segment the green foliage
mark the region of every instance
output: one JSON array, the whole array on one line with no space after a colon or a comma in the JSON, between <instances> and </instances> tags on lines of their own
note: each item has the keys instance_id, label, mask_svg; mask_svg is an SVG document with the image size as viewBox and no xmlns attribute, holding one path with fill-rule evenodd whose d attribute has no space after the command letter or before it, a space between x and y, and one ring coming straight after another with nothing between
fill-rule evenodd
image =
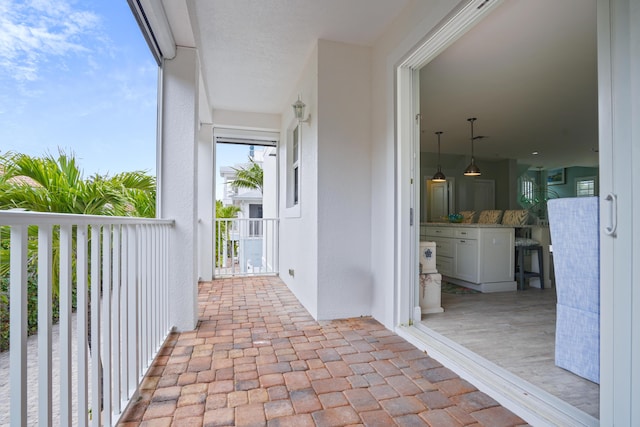
<instances>
[{"instance_id":1,"label":"green foliage","mask_svg":"<svg viewBox=\"0 0 640 427\"><path fill-rule=\"evenodd\" d=\"M155 217L156 209L156 179L142 171L126 172L111 176L96 175L84 180L82 171L79 167L74 156L60 152L58 156L47 155L40 158L17 153L6 153L0 156L0 209L24 209L29 211L42 212L114 216ZM3 226L0 231L0 351L8 347L8 324L9 296L8 289L9 267L9 227ZM34 333L37 326L37 227L30 225L28 237L28 325L29 333ZM57 318L57 297L59 293L59 228L54 226L52 237L52 252L54 319ZM74 231L72 249L75 253L76 244ZM72 268L75 275L75 263Z\"/></svg>"},{"instance_id":2,"label":"green foliage","mask_svg":"<svg viewBox=\"0 0 640 427\"><path fill-rule=\"evenodd\" d=\"M222 201L216 199L216 218L221 219L235 218L237 214L240 210L240 207L232 205L227 206L223 206Z\"/></svg>"},{"instance_id":3,"label":"green foliage","mask_svg":"<svg viewBox=\"0 0 640 427\"><path fill-rule=\"evenodd\" d=\"M120 173L112 177L95 175L85 180L74 156L60 152L57 158L51 155L40 158L14 153L6 153L0 157L0 166L2 173L0 180L0 209L22 208L31 211L115 216L155 217L156 179L142 171Z\"/></svg>"},{"instance_id":4,"label":"green foliage","mask_svg":"<svg viewBox=\"0 0 640 427\"><path fill-rule=\"evenodd\" d=\"M233 168L236 172L236 176L234 180L230 182L233 189L241 188L256 189L262 192L263 188L263 180L264 180L262 167L251 158L249 158L250 166L245 168Z\"/></svg>"},{"instance_id":5,"label":"green foliage","mask_svg":"<svg viewBox=\"0 0 640 427\"><path fill-rule=\"evenodd\" d=\"M117 196L117 203L107 206L115 216L129 216L153 218L156 212L156 182L155 178L141 171L119 173L112 177L105 177L97 175L93 176L90 181L98 186L107 188Z\"/></svg>"},{"instance_id":6,"label":"green foliage","mask_svg":"<svg viewBox=\"0 0 640 427\"><path fill-rule=\"evenodd\" d=\"M0 280L0 352L9 350L10 331L9 306L9 283L8 276L3 276ZM28 271L27 284L27 333L30 335L37 333L38 313L37 309L38 301L37 279L34 271ZM59 299L52 299L52 322L57 323L59 316ZM75 291L73 294L73 308L76 307Z\"/></svg>"},{"instance_id":7,"label":"green foliage","mask_svg":"<svg viewBox=\"0 0 640 427\"><path fill-rule=\"evenodd\" d=\"M216 221L215 228L215 242L216 266L220 267L223 265L222 252L222 245L225 243L230 244L228 237L230 230L227 229L228 222L220 222ZM235 218L240 210L240 207L232 205L224 206L221 200L216 200L216 219L228 219ZM230 248L227 248L227 252L230 253Z\"/></svg>"}]
</instances>

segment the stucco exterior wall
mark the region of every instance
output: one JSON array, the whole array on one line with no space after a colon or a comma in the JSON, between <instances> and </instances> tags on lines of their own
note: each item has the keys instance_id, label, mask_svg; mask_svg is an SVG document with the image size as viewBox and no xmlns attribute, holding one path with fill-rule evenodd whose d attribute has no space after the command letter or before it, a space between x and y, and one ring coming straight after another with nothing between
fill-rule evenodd
<instances>
[{"instance_id":1,"label":"stucco exterior wall","mask_svg":"<svg viewBox=\"0 0 640 427\"><path fill-rule=\"evenodd\" d=\"M295 93L290 96L292 104L299 92L312 121L301 125L301 178L300 213L292 215L286 204L287 185L286 136L280 146L280 204L281 208L280 275L313 316L319 319L343 318L370 314L371 277L370 272L370 221L371 195L369 179L370 175L370 122L371 118L370 95L370 48L320 40L303 73ZM292 114L284 111L282 135L288 135L294 124ZM294 276L289 275L289 268L294 270Z\"/></svg>"},{"instance_id":2,"label":"stucco exterior wall","mask_svg":"<svg viewBox=\"0 0 640 427\"><path fill-rule=\"evenodd\" d=\"M280 276L314 317L322 319L366 315L371 315L391 329L398 323L396 296L397 277L395 235L397 223L396 208L396 175L397 165L395 133L395 68L406 54L423 39L456 5L448 1L413 1L371 48L355 46L321 40L313 52L290 98L293 104L299 92L312 118L311 123L302 125L302 185L300 217L287 216L286 199L286 137L293 126L292 112L287 108L282 114L282 142L279 149L281 230L280 251ZM289 269L294 269L294 277L288 274Z\"/></svg>"},{"instance_id":3,"label":"stucco exterior wall","mask_svg":"<svg viewBox=\"0 0 640 427\"><path fill-rule=\"evenodd\" d=\"M214 227L213 223L214 209L214 201L211 195L215 194L214 179L214 156L212 140L213 136L212 134L213 128L209 125L201 125L197 135L198 139L197 150L197 162L198 170L197 177L198 187L197 191L198 219L197 233L199 258L198 261L198 276L200 280L211 280L213 277L213 239Z\"/></svg>"},{"instance_id":4,"label":"stucco exterior wall","mask_svg":"<svg viewBox=\"0 0 640 427\"><path fill-rule=\"evenodd\" d=\"M370 314L371 277L370 270L371 212L370 161L371 109L370 48L321 40L318 44L318 229L318 319L344 318Z\"/></svg>"},{"instance_id":5,"label":"stucco exterior wall","mask_svg":"<svg viewBox=\"0 0 640 427\"><path fill-rule=\"evenodd\" d=\"M198 102L199 63L195 49L178 47L175 59L165 61L163 75L161 149L161 162L158 174L160 195L159 217L175 219L175 224L171 237L171 246L170 293L169 297L171 322L179 330L190 330L195 327L197 318L197 265L198 259L197 246L198 182L197 178L198 168L197 154Z\"/></svg>"},{"instance_id":6,"label":"stucco exterior wall","mask_svg":"<svg viewBox=\"0 0 640 427\"><path fill-rule=\"evenodd\" d=\"M397 319L396 282L397 273L396 262L395 230L397 225L396 206L396 171L398 164L396 157L395 130L395 69L402 59L456 6L455 2L440 0L421 0L411 2L403 12L379 39L373 48L372 57L372 82L371 97L372 103L371 190L371 274L372 278L371 315L389 328L393 328L402 319Z\"/></svg>"},{"instance_id":7,"label":"stucco exterior wall","mask_svg":"<svg viewBox=\"0 0 640 427\"><path fill-rule=\"evenodd\" d=\"M278 149L278 158L280 169L279 200L280 218L279 269L281 278L314 318L318 316L318 262L318 141L318 93L318 51L317 46L312 52L296 85L290 96L291 103L295 102L299 93L306 106L306 112L311 115L311 123L302 123L300 130L301 134L300 157L301 164L300 186L301 190L299 211L287 208L287 148L295 122L291 107L282 112L281 139ZM293 270L293 275L289 275L289 270Z\"/></svg>"}]
</instances>

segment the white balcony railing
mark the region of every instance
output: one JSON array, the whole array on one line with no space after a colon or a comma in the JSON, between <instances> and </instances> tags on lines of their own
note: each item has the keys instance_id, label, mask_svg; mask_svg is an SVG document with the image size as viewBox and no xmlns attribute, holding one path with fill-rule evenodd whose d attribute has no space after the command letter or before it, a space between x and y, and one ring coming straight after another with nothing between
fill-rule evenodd
<instances>
[{"instance_id":1,"label":"white balcony railing","mask_svg":"<svg viewBox=\"0 0 640 427\"><path fill-rule=\"evenodd\" d=\"M4 390L10 398L10 414L0 414L13 426L36 425L115 425L131 398L135 396L140 382L171 329L168 310L169 242L172 221L162 220L0 211L3 250L9 256L1 261L9 264L10 354L9 390ZM27 352L27 289L30 281L37 281L37 356ZM53 289L59 301L59 342L52 342ZM37 358L37 372L28 372L27 359ZM37 387L33 385L33 378L37 378Z\"/></svg>"},{"instance_id":2,"label":"white balcony railing","mask_svg":"<svg viewBox=\"0 0 640 427\"><path fill-rule=\"evenodd\" d=\"M266 219L262 218L248 219L217 219L214 235L215 259L215 277L273 274L278 274L278 231L279 223L278 219Z\"/></svg>"}]
</instances>

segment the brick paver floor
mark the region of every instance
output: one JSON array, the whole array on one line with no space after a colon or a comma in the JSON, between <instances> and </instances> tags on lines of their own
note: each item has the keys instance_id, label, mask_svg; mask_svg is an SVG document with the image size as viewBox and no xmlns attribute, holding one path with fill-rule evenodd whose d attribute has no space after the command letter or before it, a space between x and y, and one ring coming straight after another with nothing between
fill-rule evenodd
<instances>
[{"instance_id":1,"label":"brick paver floor","mask_svg":"<svg viewBox=\"0 0 640 427\"><path fill-rule=\"evenodd\" d=\"M142 383L140 397L123 415L120 426L289 426L293 427L362 425L369 426L522 426L525 422L427 355L369 317L316 322L277 276L218 280L199 284L199 322L196 330L170 336Z\"/></svg>"}]
</instances>

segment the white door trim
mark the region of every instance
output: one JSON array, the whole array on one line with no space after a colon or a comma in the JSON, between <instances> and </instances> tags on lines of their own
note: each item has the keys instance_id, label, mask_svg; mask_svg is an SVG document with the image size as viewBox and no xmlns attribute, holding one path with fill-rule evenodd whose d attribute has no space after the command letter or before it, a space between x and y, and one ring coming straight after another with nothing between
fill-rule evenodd
<instances>
[{"instance_id":1,"label":"white door trim","mask_svg":"<svg viewBox=\"0 0 640 427\"><path fill-rule=\"evenodd\" d=\"M396 264L397 284L396 309L397 315L396 324L411 324L413 320L413 308L417 300L415 294L418 287L414 285L417 278L417 266L419 231L418 223L419 219L415 197L416 188L420 187L415 175L416 167L415 150L416 138L419 142L419 128L416 124L417 106L418 101L413 90L417 71L407 67L397 69L397 120L398 124L397 135L397 140L402 142L397 144L396 214Z\"/></svg>"},{"instance_id":2,"label":"white door trim","mask_svg":"<svg viewBox=\"0 0 640 427\"><path fill-rule=\"evenodd\" d=\"M600 302L601 306L600 363L600 413L602 425L631 426L640 423L640 408L636 403L640 397L640 328L636 328L640 311L639 274L637 261L640 250L640 227L634 227L634 214L640 210L640 177L632 172L640 157L640 124L637 119L640 109L640 36L640 3L635 0L598 0L598 68L600 193ZM618 229L612 234L605 230L614 222ZM607 201L608 194L614 196L611 201Z\"/></svg>"},{"instance_id":3,"label":"white door trim","mask_svg":"<svg viewBox=\"0 0 640 427\"><path fill-rule=\"evenodd\" d=\"M442 24L427 34L419 44L406 55L396 66L396 215L395 263L396 279L396 325L412 323L414 312L411 308L417 300L417 286L414 286L417 276L419 233L419 205L416 201L420 186L418 174L419 168L419 155L415 155L415 151L419 145L419 127L416 123L419 112L419 98L417 89L419 82L419 69L433 59L499 5L503 0L498 0L487 3L483 0L464 0L444 19ZM413 225L409 224L413 217Z\"/></svg>"}]
</instances>

